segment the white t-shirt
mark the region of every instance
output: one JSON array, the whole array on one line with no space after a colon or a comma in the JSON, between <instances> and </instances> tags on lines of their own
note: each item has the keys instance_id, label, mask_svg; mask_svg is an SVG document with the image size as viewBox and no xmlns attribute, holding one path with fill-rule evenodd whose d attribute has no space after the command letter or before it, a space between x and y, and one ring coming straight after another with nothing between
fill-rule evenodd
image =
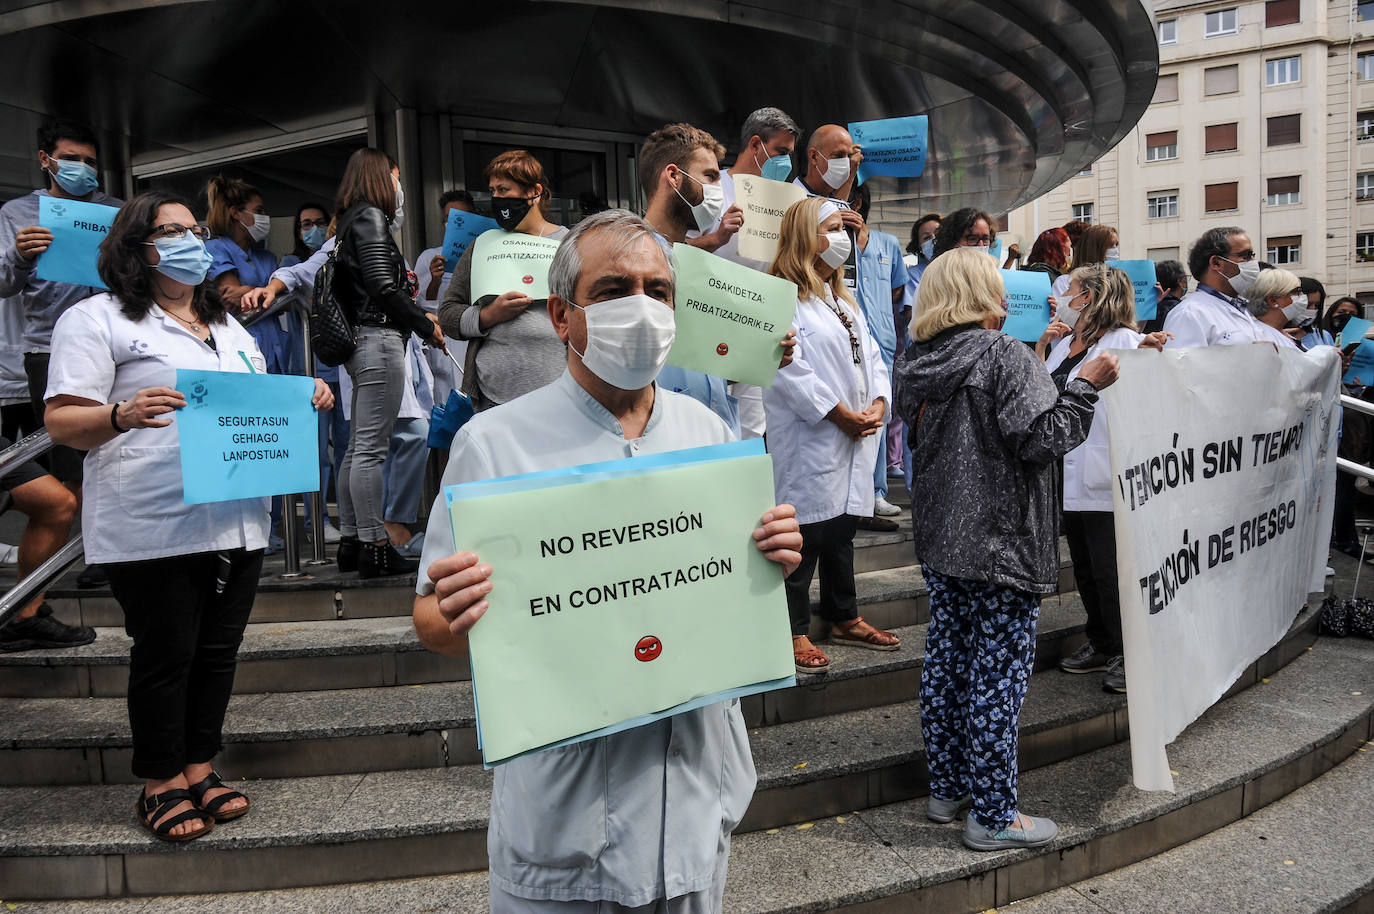
<instances>
[{"instance_id":1,"label":"white t-shirt","mask_svg":"<svg viewBox=\"0 0 1374 914\"><path fill-rule=\"evenodd\" d=\"M133 429L88 452L84 465L82 524L86 563L92 564L133 561L238 548L261 549L267 545L269 499L258 498L190 505L184 503L178 424L174 413L171 426ZM119 301L107 292L81 301L62 314L55 325L45 400L64 394L108 405L130 399L141 389L160 386L175 387L177 368L243 373L265 370L265 362L252 336L231 317L222 324L210 324L214 349L154 305L142 319L132 321L121 312Z\"/></svg>"}]
</instances>

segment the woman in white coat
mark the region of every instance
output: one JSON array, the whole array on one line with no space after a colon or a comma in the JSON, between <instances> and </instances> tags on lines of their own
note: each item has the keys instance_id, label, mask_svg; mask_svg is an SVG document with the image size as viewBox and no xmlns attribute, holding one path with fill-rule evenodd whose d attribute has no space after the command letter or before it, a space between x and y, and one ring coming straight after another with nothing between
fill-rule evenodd
<instances>
[{"instance_id":1,"label":"woman in white coat","mask_svg":"<svg viewBox=\"0 0 1374 914\"><path fill-rule=\"evenodd\" d=\"M1076 652L1061 660L1060 669L1069 673L1107 672L1102 685L1107 691L1126 692L1117 573L1106 404L1098 400L1087 440L1063 457L1063 520L1061 529L1068 542L1076 583L1087 614L1086 643ZM1066 291L1056 298L1057 316L1035 347L1060 391L1078 375L1079 367L1109 350L1145 347L1160 349L1169 335L1160 331L1146 336L1138 332L1132 284L1125 272L1098 262L1071 271Z\"/></svg>"},{"instance_id":2,"label":"woman in white coat","mask_svg":"<svg viewBox=\"0 0 1374 914\"><path fill-rule=\"evenodd\" d=\"M790 206L782 222L778 253L770 272L797 284L799 300L792 327L798 339L792 363L780 370L772 387L764 391L768 449L773 456L776 492L781 500L795 504L803 538L801 565L785 580L797 672L822 673L828 669L829 658L810 641L810 581L820 565L820 614L830 625L832 642L880 650L897 650L899 637L874 628L858 616L853 565L853 544L858 518L873 515L872 469L889 405L890 379L862 313L843 281L843 266L851 245L835 203L816 196Z\"/></svg>"}]
</instances>

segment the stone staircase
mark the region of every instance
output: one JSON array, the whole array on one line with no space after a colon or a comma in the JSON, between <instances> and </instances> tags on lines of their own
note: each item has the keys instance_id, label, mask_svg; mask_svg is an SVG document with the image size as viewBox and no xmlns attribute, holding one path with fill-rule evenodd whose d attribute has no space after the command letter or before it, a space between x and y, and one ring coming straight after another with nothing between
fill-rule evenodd
<instances>
[{"instance_id":1,"label":"stone staircase","mask_svg":"<svg viewBox=\"0 0 1374 914\"><path fill-rule=\"evenodd\" d=\"M254 813L184 846L156 843L135 823L124 691L128 645L109 595L56 588L50 594L59 615L102 627L96 643L76 650L0 655L0 898L24 910L137 911L170 903L164 896L195 896L195 910L486 910L485 837L490 781L477 754L467 664L424 653L409 626L410 586L397 579L365 586L322 568L310 581L265 581L245 641L218 768L227 779L246 778ZM1036 852L973 854L959 844L957 826L936 826L924 820L926 778L916 698L929 605L904 518L897 534L861 534L855 550L862 615L903 635L903 650L888 654L835 646L829 675L743 702L760 785L734 842L727 912L982 910L1082 882L1220 830L1317 778L1369 741L1374 702L1374 645L1316 639L1314 612L1299 613L1288 635L1239 679L1230 694L1170 747L1179 787L1176 794L1144 794L1131 787L1125 697L1101 693L1096 676L1063 676L1054 663L1082 641L1082 614L1064 561L1065 594L1043 602L1036 668L1020 725L1023 798L1029 812L1054 816L1064 829L1054 845ZM1355 564L1339 555L1343 581ZM18 902L33 899L96 899L100 901Z\"/></svg>"}]
</instances>

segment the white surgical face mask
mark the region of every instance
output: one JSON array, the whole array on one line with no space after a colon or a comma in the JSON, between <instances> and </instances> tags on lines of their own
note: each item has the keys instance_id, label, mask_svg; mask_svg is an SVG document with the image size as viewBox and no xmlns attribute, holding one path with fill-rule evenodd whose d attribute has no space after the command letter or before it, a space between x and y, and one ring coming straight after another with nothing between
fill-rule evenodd
<instances>
[{"instance_id":1,"label":"white surgical face mask","mask_svg":"<svg viewBox=\"0 0 1374 914\"><path fill-rule=\"evenodd\" d=\"M1121 260L1121 255L1119 247L1113 246L1106 250L1104 258L1106 261Z\"/></svg>"},{"instance_id":2,"label":"white surgical face mask","mask_svg":"<svg viewBox=\"0 0 1374 914\"><path fill-rule=\"evenodd\" d=\"M623 390L639 390L651 383L658 375L666 361L675 337L675 324L673 308L643 293L600 302L585 307L569 302L584 312L587 335L586 352L578 352L584 366L608 384Z\"/></svg>"},{"instance_id":3,"label":"white surgical face mask","mask_svg":"<svg viewBox=\"0 0 1374 914\"><path fill-rule=\"evenodd\" d=\"M848 235L844 230L823 233L822 237L828 238L829 246L818 254L822 261L833 269L838 269L847 261L852 249L852 243Z\"/></svg>"},{"instance_id":4,"label":"white surgical face mask","mask_svg":"<svg viewBox=\"0 0 1374 914\"><path fill-rule=\"evenodd\" d=\"M724 207L723 202L724 195L723 188L718 184L705 184L683 170L681 173L701 186L703 194L703 198L701 202L695 205L688 203L698 230L705 232L719 219ZM686 198L674 188L679 197L687 204Z\"/></svg>"},{"instance_id":5,"label":"white surgical face mask","mask_svg":"<svg viewBox=\"0 0 1374 914\"><path fill-rule=\"evenodd\" d=\"M848 157L828 159L822 178L831 189L838 189L850 178L850 161Z\"/></svg>"},{"instance_id":6,"label":"white surgical face mask","mask_svg":"<svg viewBox=\"0 0 1374 914\"><path fill-rule=\"evenodd\" d=\"M270 235L270 225L271 221L269 216L261 214L252 214L253 223L245 227L251 239L254 243L261 243Z\"/></svg>"},{"instance_id":7,"label":"white surgical face mask","mask_svg":"<svg viewBox=\"0 0 1374 914\"><path fill-rule=\"evenodd\" d=\"M1291 322L1298 322L1302 316L1306 313L1306 301L1305 296L1294 295L1289 306L1284 307L1282 311L1286 319Z\"/></svg>"},{"instance_id":8,"label":"white surgical face mask","mask_svg":"<svg viewBox=\"0 0 1374 914\"><path fill-rule=\"evenodd\" d=\"M1227 278L1235 294L1242 297L1251 288L1261 272L1259 262L1253 259L1242 263L1237 263L1226 258L1223 259L1239 268L1238 275Z\"/></svg>"},{"instance_id":9,"label":"white surgical face mask","mask_svg":"<svg viewBox=\"0 0 1374 914\"><path fill-rule=\"evenodd\" d=\"M1056 314L1056 319L1073 329L1081 315L1081 310L1073 307L1072 303L1084 293L1073 296L1063 295L1054 297L1057 305Z\"/></svg>"}]
</instances>

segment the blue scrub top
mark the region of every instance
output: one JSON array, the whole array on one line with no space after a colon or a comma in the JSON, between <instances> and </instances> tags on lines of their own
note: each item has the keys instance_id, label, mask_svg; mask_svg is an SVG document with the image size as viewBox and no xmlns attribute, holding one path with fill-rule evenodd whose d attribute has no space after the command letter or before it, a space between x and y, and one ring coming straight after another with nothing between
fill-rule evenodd
<instances>
[{"instance_id":1,"label":"blue scrub top","mask_svg":"<svg viewBox=\"0 0 1374 914\"><path fill-rule=\"evenodd\" d=\"M870 330L886 363L891 364L897 348L897 335L894 321L892 291L905 287L908 278L901 245L896 236L870 228L867 246L860 254L856 292Z\"/></svg>"},{"instance_id":2,"label":"blue scrub top","mask_svg":"<svg viewBox=\"0 0 1374 914\"><path fill-rule=\"evenodd\" d=\"M303 341L304 334L302 322L294 310L286 310L276 316L258 320L247 329L257 342L266 362L268 372L279 374L304 374ZM207 275L211 281L230 271L236 271L240 284L255 287L266 286L277 266L277 257L261 245L253 245L247 252L229 237L216 237L205 243L213 259Z\"/></svg>"}]
</instances>

